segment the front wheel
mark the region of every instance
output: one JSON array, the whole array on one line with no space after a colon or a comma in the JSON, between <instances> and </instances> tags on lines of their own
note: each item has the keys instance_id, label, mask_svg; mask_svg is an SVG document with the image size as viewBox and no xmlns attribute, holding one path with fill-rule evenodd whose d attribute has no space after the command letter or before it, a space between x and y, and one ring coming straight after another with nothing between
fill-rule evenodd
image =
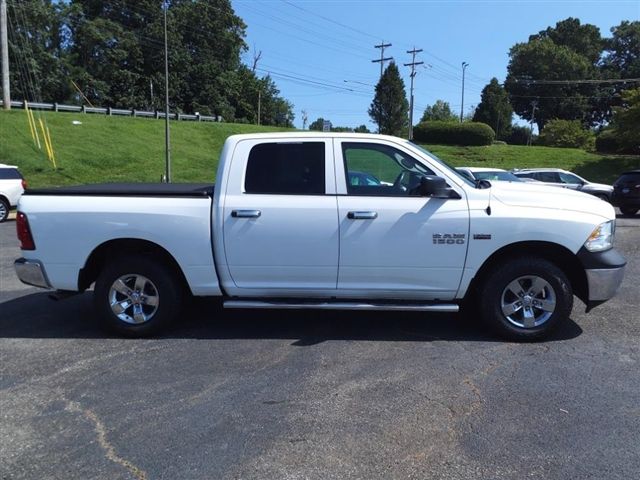
<instances>
[{"instance_id":1,"label":"front wheel","mask_svg":"<svg viewBox=\"0 0 640 480\"><path fill-rule=\"evenodd\" d=\"M547 336L563 322L567 320L573 307L573 294L571 286L566 276L555 264L537 257L525 257L510 261L496 268L485 280L480 296L482 316L486 323L498 334L511 340L522 341L540 340Z\"/></svg>"},{"instance_id":2,"label":"front wheel","mask_svg":"<svg viewBox=\"0 0 640 480\"><path fill-rule=\"evenodd\" d=\"M128 337L146 337L157 333L178 316L182 302L182 289L171 270L160 260L152 256L132 255L121 257L108 264L98 277L94 291L94 306L108 328Z\"/></svg>"},{"instance_id":3,"label":"front wheel","mask_svg":"<svg viewBox=\"0 0 640 480\"><path fill-rule=\"evenodd\" d=\"M638 210L638 208L632 207L620 207L621 213L628 216L632 216L636 214Z\"/></svg>"}]
</instances>

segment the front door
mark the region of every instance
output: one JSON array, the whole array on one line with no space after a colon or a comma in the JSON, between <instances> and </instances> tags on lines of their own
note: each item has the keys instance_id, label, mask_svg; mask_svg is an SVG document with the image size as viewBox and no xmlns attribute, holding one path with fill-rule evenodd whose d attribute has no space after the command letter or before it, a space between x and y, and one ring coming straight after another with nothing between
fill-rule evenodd
<instances>
[{"instance_id":1,"label":"front door","mask_svg":"<svg viewBox=\"0 0 640 480\"><path fill-rule=\"evenodd\" d=\"M416 189L421 175L434 173L427 165L417 160L399 145L371 143L365 141L345 140L336 142L335 149L338 190L346 186L346 195L338 195L340 231L340 251L338 289L340 296L367 298L409 298L425 300L449 300L454 298L460 284L467 251L469 224L469 215L464 191L459 199L442 199L421 197Z\"/></svg>"}]
</instances>

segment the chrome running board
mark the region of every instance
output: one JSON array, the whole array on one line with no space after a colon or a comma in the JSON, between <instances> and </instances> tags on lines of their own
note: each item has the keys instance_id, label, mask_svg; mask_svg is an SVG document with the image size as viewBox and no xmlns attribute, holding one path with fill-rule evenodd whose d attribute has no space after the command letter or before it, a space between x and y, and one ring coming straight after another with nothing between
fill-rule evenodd
<instances>
[{"instance_id":1,"label":"chrome running board","mask_svg":"<svg viewBox=\"0 0 640 480\"><path fill-rule=\"evenodd\" d=\"M236 309L308 309L331 310L349 310L372 311L415 311L457 313L460 307L456 304L439 304L435 303L431 304L403 303L382 303L378 304L362 302L323 302L319 303L305 302L271 301L245 300L227 300L223 302L223 308Z\"/></svg>"}]
</instances>

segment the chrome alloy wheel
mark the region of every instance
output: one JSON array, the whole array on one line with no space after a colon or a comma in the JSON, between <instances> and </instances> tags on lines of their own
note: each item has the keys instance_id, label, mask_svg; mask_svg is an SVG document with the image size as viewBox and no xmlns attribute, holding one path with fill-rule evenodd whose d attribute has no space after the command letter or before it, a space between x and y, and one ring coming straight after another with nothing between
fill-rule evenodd
<instances>
[{"instance_id":1,"label":"chrome alloy wheel","mask_svg":"<svg viewBox=\"0 0 640 480\"><path fill-rule=\"evenodd\" d=\"M109 292L108 299L112 312L121 320L130 324L141 324L147 322L154 316L158 309L159 301L159 295L156 286L147 278L141 275L135 274L128 274L120 277L112 284Z\"/></svg>"},{"instance_id":2,"label":"chrome alloy wheel","mask_svg":"<svg viewBox=\"0 0 640 480\"><path fill-rule=\"evenodd\" d=\"M556 296L554 291L550 284L544 279L535 275L521 276L509 283L502 293L501 298L501 309L507 320L512 324L521 328L535 328L545 323L552 315L556 307Z\"/></svg>"}]
</instances>

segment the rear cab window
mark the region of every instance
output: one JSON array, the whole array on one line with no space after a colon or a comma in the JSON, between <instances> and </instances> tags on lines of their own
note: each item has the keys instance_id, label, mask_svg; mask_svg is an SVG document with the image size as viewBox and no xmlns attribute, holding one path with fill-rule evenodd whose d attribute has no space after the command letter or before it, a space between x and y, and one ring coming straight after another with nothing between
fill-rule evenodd
<instances>
[{"instance_id":1,"label":"rear cab window","mask_svg":"<svg viewBox=\"0 0 640 480\"><path fill-rule=\"evenodd\" d=\"M254 145L251 149L247 158L244 186L244 194L307 195L325 195L326 188L325 143L309 141L297 143L262 143Z\"/></svg>"}]
</instances>

